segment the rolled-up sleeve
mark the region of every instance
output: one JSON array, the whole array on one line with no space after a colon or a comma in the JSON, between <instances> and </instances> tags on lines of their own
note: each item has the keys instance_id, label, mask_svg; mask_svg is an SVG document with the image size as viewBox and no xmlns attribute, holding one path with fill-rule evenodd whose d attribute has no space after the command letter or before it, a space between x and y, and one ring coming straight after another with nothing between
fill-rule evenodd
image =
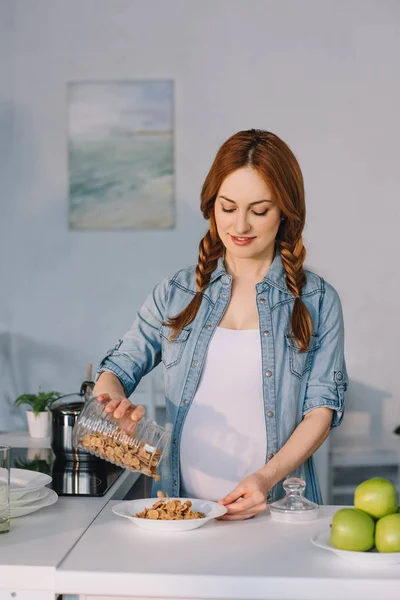
<instances>
[{"instance_id":1,"label":"rolled-up sleeve","mask_svg":"<svg viewBox=\"0 0 400 600\"><path fill-rule=\"evenodd\" d=\"M130 329L118 342L115 347L108 351L101 361L97 370L96 381L102 372L106 371L114 373L121 382L127 397L131 395L139 383L142 377L148 373L161 362L161 347L160 330L161 324L165 317L165 310L170 282L169 277L155 286L153 290L140 309Z\"/></svg>"},{"instance_id":2,"label":"rolled-up sleeve","mask_svg":"<svg viewBox=\"0 0 400 600\"><path fill-rule=\"evenodd\" d=\"M307 386L303 409L303 415L318 407L325 407L333 409L332 428L339 426L342 420L345 408L345 394L348 384L348 377L344 353L344 327L341 303L339 296L333 287L324 282L324 290L322 298L318 330L319 346L314 353L313 361Z\"/></svg>"}]
</instances>

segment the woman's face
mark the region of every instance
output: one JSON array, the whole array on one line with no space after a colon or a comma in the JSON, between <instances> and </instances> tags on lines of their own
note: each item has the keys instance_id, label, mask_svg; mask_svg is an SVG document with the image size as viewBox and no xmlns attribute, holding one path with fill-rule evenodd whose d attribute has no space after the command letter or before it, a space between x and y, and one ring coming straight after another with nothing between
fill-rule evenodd
<instances>
[{"instance_id":1,"label":"woman's face","mask_svg":"<svg viewBox=\"0 0 400 600\"><path fill-rule=\"evenodd\" d=\"M256 171L250 167L243 167L230 174L223 182L219 190L215 203L215 217L218 233L227 251L233 256L239 258L267 258L270 254L280 225L281 213L273 198L270 188Z\"/></svg>"}]
</instances>

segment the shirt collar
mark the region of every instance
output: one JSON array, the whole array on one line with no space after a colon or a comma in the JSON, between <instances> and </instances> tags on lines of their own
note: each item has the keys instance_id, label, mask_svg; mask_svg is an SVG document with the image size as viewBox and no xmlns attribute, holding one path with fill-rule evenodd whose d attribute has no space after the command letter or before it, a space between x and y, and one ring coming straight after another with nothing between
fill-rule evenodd
<instances>
[{"instance_id":1,"label":"shirt collar","mask_svg":"<svg viewBox=\"0 0 400 600\"><path fill-rule=\"evenodd\" d=\"M256 286L262 286L269 284L288 294L293 295L289 291L286 284L286 273L283 266L281 256L277 246L276 246L274 259L268 271L262 281ZM213 272L211 276L210 283L227 274L224 264L224 258L222 255L218 260L216 269Z\"/></svg>"}]
</instances>

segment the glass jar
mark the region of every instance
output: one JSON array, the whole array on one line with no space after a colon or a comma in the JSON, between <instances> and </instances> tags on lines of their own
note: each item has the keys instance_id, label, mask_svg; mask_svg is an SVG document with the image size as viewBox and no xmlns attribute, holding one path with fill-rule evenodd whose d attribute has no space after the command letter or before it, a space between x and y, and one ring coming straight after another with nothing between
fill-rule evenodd
<instances>
[{"instance_id":1,"label":"glass jar","mask_svg":"<svg viewBox=\"0 0 400 600\"><path fill-rule=\"evenodd\" d=\"M95 396L86 402L73 428L73 442L74 448L84 450L94 455L124 468L143 473L152 477L157 481L161 478L158 473L159 466L170 438L170 432L154 422L144 418L136 423L130 418L133 408L127 411L122 419L117 419L110 413L105 411L108 401L99 402Z\"/></svg>"}]
</instances>

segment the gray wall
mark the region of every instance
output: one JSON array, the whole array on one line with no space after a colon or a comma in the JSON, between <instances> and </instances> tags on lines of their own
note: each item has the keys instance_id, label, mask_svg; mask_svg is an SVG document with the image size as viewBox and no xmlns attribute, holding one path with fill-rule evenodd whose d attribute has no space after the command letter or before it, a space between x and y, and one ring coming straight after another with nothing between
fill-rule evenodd
<instances>
[{"instance_id":1,"label":"gray wall","mask_svg":"<svg viewBox=\"0 0 400 600\"><path fill-rule=\"evenodd\" d=\"M13 49L14 35L14 20L12 0L6 0L0 3L0 180L1 184L0 199L0 432L8 424L19 425L19 421L9 415L9 397L14 393L16 385L10 366L11 361L10 348L12 317L12 296L10 276L12 269L10 261L15 243L14 237L15 231L11 235L13 215L13 186L14 182L13 171L14 166L13 155L13 137L14 53Z\"/></svg>"},{"instance_id":2,"label":"gray wall","mask_svg":"<svg viewBox=\"0 0 400 600\"><path fill-rule=\"evenodd\" d=\"M95 363L126 329L153 285L167 274L196 260L198 240L206 229L198 208L200 187L219 145L236 130L252 127L268 128L288 142L298 157L305 176L309 218L305 234L309 267L321 274L339 290L344 306L348 368L353 384L348 407L364 413L374 433L390 432L400 420L400 399L398 379L399 291L397 240L399 225L399 117L400 2L389 1L231 1L39 0L16 0L0 4L1 75L0 87L2 172L1 210L0 401L0 429L26 426L21 416L11 415L9 406L15 395L38 387L77 391L89 361ZM67 81L148 79L173 78L175 85L177 227L172 231L70 232L67 227L67 126L66 85Z\"/></svg>"}]
</instances>

